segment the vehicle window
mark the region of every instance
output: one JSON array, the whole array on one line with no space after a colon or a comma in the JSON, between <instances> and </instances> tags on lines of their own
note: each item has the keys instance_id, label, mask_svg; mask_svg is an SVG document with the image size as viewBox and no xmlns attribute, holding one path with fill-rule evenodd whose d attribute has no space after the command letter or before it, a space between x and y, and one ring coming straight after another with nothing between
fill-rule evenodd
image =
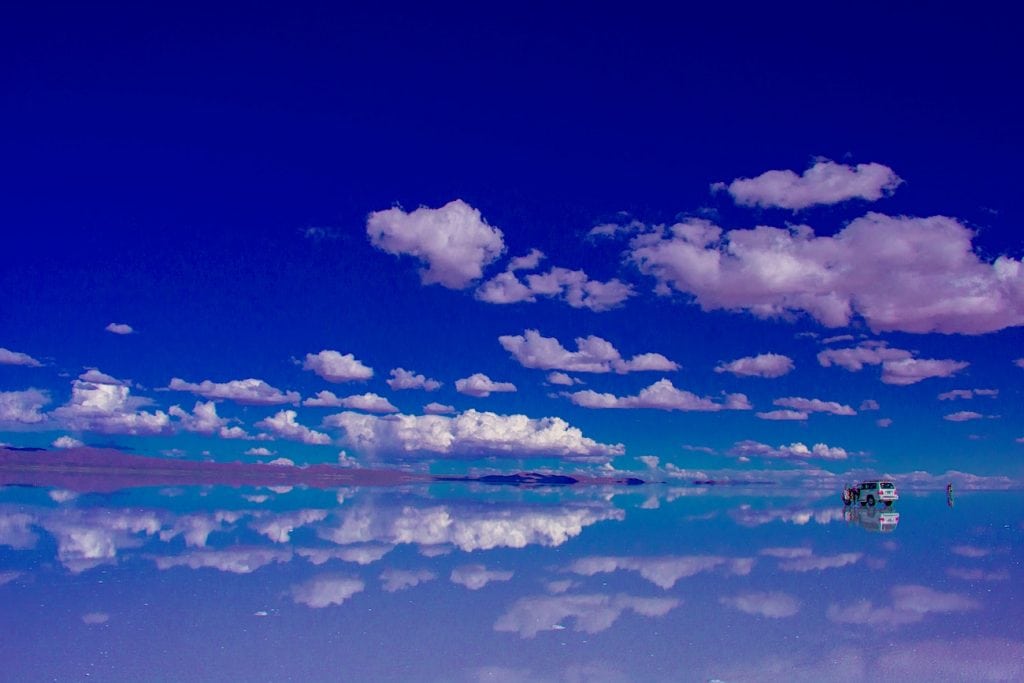
<instances>
[{"instance_id":1,"label":"vehicle window","mask_svg":"<svg viewBox=\"0 0 1024 683\"><path fill-rule=\"evenodd\" d=\"M895 488L893 483L889 482L885 482L881 484L880 483L880 488L887 489L891 489Z\"/></svg>"}]
</instances>

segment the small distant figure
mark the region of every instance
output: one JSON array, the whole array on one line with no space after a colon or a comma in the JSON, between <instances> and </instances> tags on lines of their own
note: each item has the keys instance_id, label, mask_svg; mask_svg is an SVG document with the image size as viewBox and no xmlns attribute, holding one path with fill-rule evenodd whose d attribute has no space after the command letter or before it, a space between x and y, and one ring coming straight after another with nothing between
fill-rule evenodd
<instances>
[{"instance_id":1,"label":"small distant figure","mask_svg":"<svg viewBox=\"0 0 1024 683\"><path fill-rule=\"evenodd\" d=\"M947 498L947 503L948 507L953 508L954 506L954 500L953 485L951 482L947 484L946 490Z\"/></svg>"}]
</instances>

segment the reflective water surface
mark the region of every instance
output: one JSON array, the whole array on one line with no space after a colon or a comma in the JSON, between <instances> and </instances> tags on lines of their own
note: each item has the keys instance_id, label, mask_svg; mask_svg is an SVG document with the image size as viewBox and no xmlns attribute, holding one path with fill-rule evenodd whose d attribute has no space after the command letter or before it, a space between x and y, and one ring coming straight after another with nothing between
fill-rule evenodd
<instances>
[{"instance_id":1,"label":"reflective water surface","mask_svg":"<svg viewBox=\"0 0 1024 683\"><path fill-rule=\"evenodd\" d=\"M945 492L906 493L893 508L844 507L837 492L805 493L771 487L743 489L662 486L518 489L453 483L374 489L236 488L217 486L131 489L102 494L13 485L0 489L0 594L4 680L412 680L416 681L621 680L679 681L826 680L878 677L900 680L1023 680L1024 672L1023 506L1019 492L966 492L950 505Z\"/></svg>"}]
</instances>

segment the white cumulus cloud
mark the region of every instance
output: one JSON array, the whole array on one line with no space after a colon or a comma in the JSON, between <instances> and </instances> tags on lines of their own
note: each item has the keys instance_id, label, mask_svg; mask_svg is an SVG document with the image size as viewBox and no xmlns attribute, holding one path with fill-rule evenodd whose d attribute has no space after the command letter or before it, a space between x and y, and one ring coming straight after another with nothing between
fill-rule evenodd
<instances>
[{"instance_id":1,"label":"white cumulus cloud","mask_svg":"<svg viewBox=\"0 0 1024 683\"><path fill-rule=\"evenodd\" d=\"M371 213L367 221L367 235L374 246L390 254L413 256L426 265L420 272L422 284L438 284L451 289L464 289L483 275L483 268L498 258L505 251L502 231L491 226L482 218L480 211L457 199L437 209L422 207L408 213L397 207Z\"/></svg>"},{"instance_id":2,"label":"white cumulus cloud","mask_svg":"<svg viewBox=\"0 0 1024 683\"><path fill-rule=\"evenodd\" d=\"M47 418L40 412L41 408L50 402L49 396L46 392L36 389L29 389L21 391L0 392L0 423L15 424L34 424L42 422Z\"/></svg>"},{"instance_id":3,"label":"white cumulus cloud","mask_svg":"<svg viewBox=\"0 0 1024 683\"><path fill-rule=\"evenodd\" d=\"M283 392L260 379L251 378L240 380L233 380L221 383L205 380L197 384L188 382L176 377L171 379L167 389L190 392L208 399L218 400L227 399L243 405L277 405L286 403L297 404L300 399L299 393L292 391Z\"/></svg>"},{"instance_id":4,"label":"white cumulus cloud","mask_svg":"<svg viewBox=\"0 0 1024 683\"><path fill-rule=\"evenodd\" d=\"M784 355L772 353L766 353L750 357L745 357L721 364L715 368L715 372L721 373L728 372L738 376L772 378L783 376L793 370L794 366L792 359Z\"/></svg>"},{"instance_id":5,"label":"white cumulus cloud","mask_svg":"<svg viewBox=\"0 0 1024 683\"><path fill-rule=\"evenodd\" d=\"M566 394L571 402L582 407L598 409L654 409L670 411L702 411L711 412L727 409L749 410L750 405L745 394L728 394L722 402L716 402L710 398L698 396L688 391L677 389L669 379L662 379L641 390L636 396L619 396L609 393L601 393L591 390L585 390Z\"/></svg>"},{"instance_id":6,"label":"white cumulus cloud","mask_svg":"<svg viewBox=\"0 0 1024 683\"><path fill-rule=\"evenodd\" d=\"M400 390L421 389L430 392L438 389L443 385L440 381L428 378L422 374L417 374L413 371L408 370L401 368L395 368L390 371L391 377L387 382L388 386L393 390Z\"/></svg>"},{"instance_id":7,"label":"white cumulus cloud","mask_svg":"<svg viewBox=\"0 0 1024 683\"><path fill-rule=\"evenodd\" d=\"M801 442L776 447L750 440L746 440L735 443L728 453L736 457L755 457L779 459L806 459L845 460L851 455L844 449L840 447L832 447L822 443L817 443L810 447Z\"/></svg>"},{"instance_id":8,"label":"white cumulus cloud","mask_svg":"<svg viewBox=\"0 0 1024 683\"><path fill-rule=\"evenodd\" d=\"M112 322L105 327L105 330L114 334L123 335L128 335L134 332L133 328L129 325L124 323L114 323Z\"/></svg>"},{"instance_id":9,"label":"white cumulus cloud","mask_svg":"<svg viewBox=\"0 0 1024 683\"><path fill-rule=\"evenodd\" d=\"M330 391L321 391L313 398L308 398L303 402L303 406L314 407L342 407L369 412L382 413L398 412L398 408L385 398L374 393L368 393L340 398Z\"/></svg>"},{"instance_id":10,"label":"white cumulus cloud","mask_svg":"<svg viewBox=\"0 0 1024 683\"><path fill-rule=\"evenodd\" d=\"M632 286L614 278L608 281L591 280L584 270L572 270L560 267L552 267L548 272L528 274L521 280L511 267L515 263L514 259L509 269L484 282L476 291L476 298L487 303L498 304L507 304L523 302L535 302L538 296L557 298L563 300L574 308L586 308L596 312L607 311L619 305L635 293Z\"/></svg>"},{"instance_id":11,"label":"white cumulus cloud","mask_svg":"<svg viewBox=\"0 0 1024 683\"><path fill-rule=\"evenodd\" d=\"M712 189L726 189L738 204L749 206L777 207L796 210L819 204L833 204L856 198L873 201L892 193L902 181L890 167L877 163L866 163L850 166L824 159L820 159L800 176L789 170L770 170L756 177L735 179L726 187L724 183L716 183Z\"/></svg>"},{"instance_id":12,"label":"white cumulus cloud","mask_svg":"<svg viewBox=\"0 0 1024 683\"><path fill-rule=\"evenodd\" d=\"M154 435L170 430L171 422L169 415L159 410L152 412L138 410L151 402L147 399L131 396L130 381L117 379L95 369L89 369L72 382L72 395L67 403L52 412L62 426L75 431L93 431L109 434Z\"/></svg>"},{"instance_id":13,"label":"white cumulus cloud","mask_svg":"<svg viewBox=\"0 0 1024 683\"><path fill-rule=\"evenodd\" d=\"M302 365L303 369L312 371L322 378L330 382L337 383L366 380L373 376L374 371L355 358L353 354L342 354L338 351L325 349L316 354L307 354Z\"/></svg>"},{"instance_id":14,"label":"white cumulus cloud","mask_svg":"<svg viewBox=\"0 0 1024 683\"><path fill-rule=\"evenodd\" d=\"M293 410L281 410L273 416L264 419L254 424L257 428L264 429L279 437L307 444L323 445L331 443L330 437L326 434L315 431L297 422L297 413Z\"/></svg>"},{"instance_id":15,"label":"white cumulus cloud","mask_svg":"<svg viewBox=\"0 0 1024 683\"><path fill-rule=\"evenodd\" d=\"M548 455L587 460L602 460L624 452L623 446L602 444L584 436L581 431L557 417L533 419L523 415L505 415L469 410L455 416L432 415L416 416L402 414L384 417L346 412L324 418L323 426L344 429L344 442L350 447L371 453L405 454L432 453L456 456L501 456L518 458L526 456Z\"/></svg>"},{"instance_id":16,"label":"white cumulus cloud","mask_svg":"<svg viewBox=\"0 0 1024 683\"><path fill-rule=\"evenodd\" d=\"M486 397L493 393L501 393L514 392L517 390L514 384L507 382L496 382L492 380L486 375L482 373L476 373L466 378L459 379L455 382L457 391L464 394L476 397Z\"/></svg>"}]
</instances>

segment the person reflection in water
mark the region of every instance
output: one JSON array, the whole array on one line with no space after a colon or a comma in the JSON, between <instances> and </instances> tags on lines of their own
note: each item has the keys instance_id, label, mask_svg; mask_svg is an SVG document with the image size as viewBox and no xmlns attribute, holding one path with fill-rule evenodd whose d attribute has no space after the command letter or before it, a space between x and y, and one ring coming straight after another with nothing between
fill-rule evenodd
<instances>
[{"instance_id":1,"label":"person reflection in water","mask_svg":"<svg viewBox=\"0 0 1024 683\"><path fill-rule=\"evenodd\" d=\"M954 501L953 486L951 482L947 484L946 490L947 498L947 503L948 507L953 508L954 506Z\"/></svg>"}]
</instances>

